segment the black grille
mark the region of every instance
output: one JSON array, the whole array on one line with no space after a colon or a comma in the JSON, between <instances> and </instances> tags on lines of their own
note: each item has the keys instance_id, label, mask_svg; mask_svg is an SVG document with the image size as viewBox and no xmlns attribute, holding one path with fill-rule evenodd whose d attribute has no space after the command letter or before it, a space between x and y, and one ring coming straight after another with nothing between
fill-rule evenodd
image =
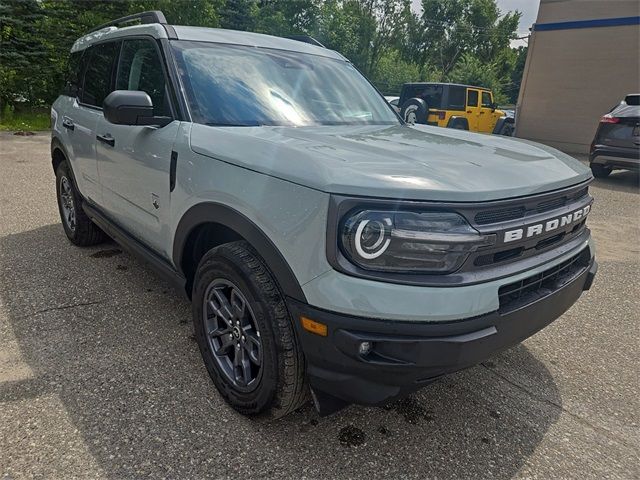
<instances>
[{"instance_id":1,"label":"black grille","mask_svg":"<svg viewBox=\"0 0 640 480\"><path fill-rule=\"evenodd\" d=\"M531 214L543 213L563 207L587 195L588 191L588 186L575 193L566 194L537 203L531 203L492 210L485 210L477 213L474 218L476 224L483 225L509 221L523 218Z\"/></svg>"},{"instance_id":2,"label":"black grille","mask_svg":"<svg viewBox=\"0 0 640 480\"><path fill-rule=\"evenodd\" d=\"M590 257L589 249L585 249L580 253L556 266L542 272L538 274L510 284L502 286L499 290L499 313L506 313L533 302L556 291L582 273L589 263Z\"/></svg>"},{"instance_id":3,"label":"black grille","mask_svg":"<svg viewBox=\"0 0 640 480\"><path fill-rule=\"evenodd\" d=\"M475 216L475 222L481 225L502 222L525 217L526 212L526 208L522 206L520 207L514 207L505 209L480 212Z\"/></svg>"},{"instance_id":4,"label":"black grille","mask_svg":"<svg viewBox=\"0 0 640 480\"><path fill-rule=\"evenodd\" d=\"M567 202L567 197L559 197L554 199L543 202L537 205L536 212L541 213L548 211L565 206Z\"/></svg>"}]
</instances>

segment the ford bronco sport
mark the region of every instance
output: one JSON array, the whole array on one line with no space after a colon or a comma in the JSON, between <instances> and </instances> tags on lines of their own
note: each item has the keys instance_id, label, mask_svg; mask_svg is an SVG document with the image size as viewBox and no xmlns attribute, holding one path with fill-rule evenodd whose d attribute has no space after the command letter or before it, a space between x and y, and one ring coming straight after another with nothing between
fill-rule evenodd
<instances>
[{"instance_id":1,"label":"ford bronco sport","mask_svg":"<svg viewBox=\"0 0 640 480\"><path fill-rule=\"evenodd\" d=\"M103 26L76 41L71 52L71 73L64 92L52 106L52 158L63 229L71 242L80 246L95 245L108 235L141 258L191 300L195 332L206 368L219 392L237 411L273 419L295 410L311 396L322 415L352 403L379 405L408 394L447 373L468 367L529 337L565 312L591 284L596 271L593 242L585 222L593 201L587 190L592 173L574 159L552 148L516 139L405 124L366 79L341 54L311 43L244 32L167 25L161 12L148 12Z\"/></svg>"},{"instance_id":2,"label":"ford bronco sport","mask_svg":"<svg viewBox=\"0 0 640 480\"><path fill-rule=\"evenodd\" d=\"M498 109L491 90L481 87L448 83L420 82L403 84L401 93L398 103L402 117L406 122L411 124L415 123L466 130L476 132L497 134L511 136L514 131L514 119L510 117L503 111Z\"/></svg>"}]
</instances>

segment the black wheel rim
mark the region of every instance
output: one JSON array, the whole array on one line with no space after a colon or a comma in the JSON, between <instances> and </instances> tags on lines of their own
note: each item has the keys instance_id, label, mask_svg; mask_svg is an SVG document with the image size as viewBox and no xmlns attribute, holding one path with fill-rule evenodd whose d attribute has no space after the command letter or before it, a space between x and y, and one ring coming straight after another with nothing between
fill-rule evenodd
<instances>
[{"instance_id":1,"label":"black wheel rim","mask_svg":"<svg viewBox=\"0 0 640 480\"><path fill-rule=\"evenodd\" d=\"M203 310L205 333L210 350L219 370L234 387L242 391L249 391L254 389L258 384L262 371L262 350L260 334L255 318L254 312L246 298L237 286L225 279L216 279L208 286L204 296Z\"/></svg>"},{"instance_id":2,"label":"black wheel rim","mask_svg":"<svg viewBox=\"0 0 640 480\"><path fill-rule=\"evenodd\" d=\"M67 177L62 176L60 182L60 201L63 221L70 231L75 231L76 221L75 208L71 184Z\"/></svg>"}]
</instances>

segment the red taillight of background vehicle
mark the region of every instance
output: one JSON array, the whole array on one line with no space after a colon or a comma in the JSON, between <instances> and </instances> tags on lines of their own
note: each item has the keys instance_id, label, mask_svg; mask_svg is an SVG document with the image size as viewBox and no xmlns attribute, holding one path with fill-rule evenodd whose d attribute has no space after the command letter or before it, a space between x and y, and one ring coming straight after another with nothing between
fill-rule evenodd
<instances>
[{"instance_id":1,"label":"red taillight of background vehicle","mask_svg":"<svg viewBox=\"0 0 640 480\"><path fill-rule=\"evenodd\" d=\"M620 121L620 119L611 115L612 114L607 114L600 118L600 123L613 123L611 124L619 123Z\"/></svg>"}]
</instances>

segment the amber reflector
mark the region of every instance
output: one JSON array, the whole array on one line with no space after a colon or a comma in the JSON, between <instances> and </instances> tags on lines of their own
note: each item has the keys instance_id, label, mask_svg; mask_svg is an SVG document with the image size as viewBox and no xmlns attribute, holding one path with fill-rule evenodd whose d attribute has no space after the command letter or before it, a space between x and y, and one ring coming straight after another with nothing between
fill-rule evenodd
<instances>
[{"instance_id":1,"label":"amber reflector","mask_svg":"<svg viewBox=\"0 0 640 480\"><path fill-rule=\"evenodd\" d=\"M303 328L309 332L322 336L328 336L328 329L327 325L321 323L310 319L303 316L300 317Z\"/></svg>"}]
</instances>

